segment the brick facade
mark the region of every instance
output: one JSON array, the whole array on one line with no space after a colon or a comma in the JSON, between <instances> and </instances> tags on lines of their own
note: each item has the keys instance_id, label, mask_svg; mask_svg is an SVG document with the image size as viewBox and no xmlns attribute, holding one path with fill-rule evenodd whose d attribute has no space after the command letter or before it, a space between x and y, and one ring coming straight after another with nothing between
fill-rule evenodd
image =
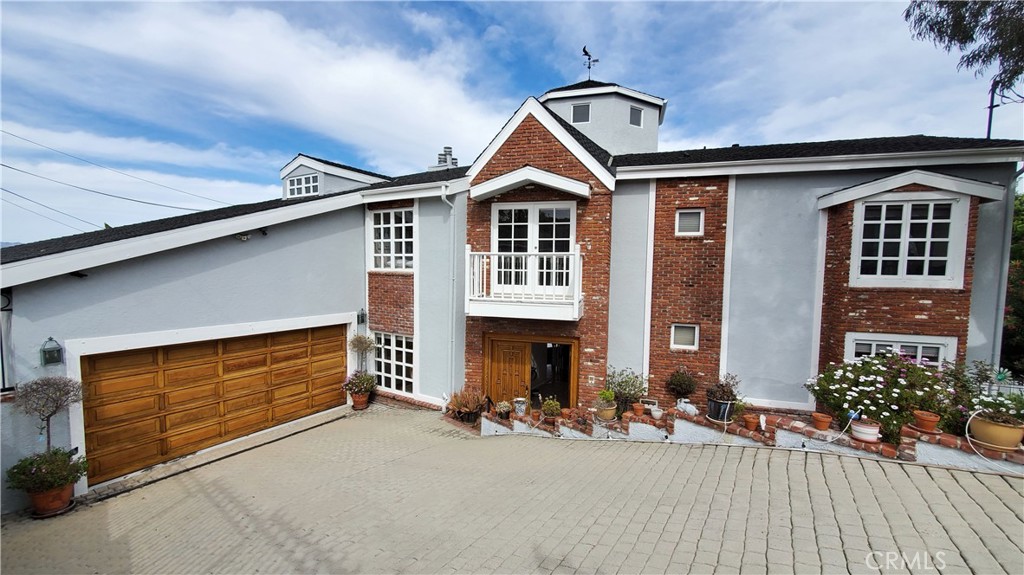
<instances>
[{"instance_id":1,"label":"brick facade","mask_svg":"<svg viewBox=\"0 0 1024 575\"><path fill-rule=\"evenodd\" d=\"M576 203L575 240L584 255L582 285L584 296L583 317L577 322L551 321L474 317L466 317L466 387L482 389L485 354L483 342L485 333L567 337L577 339L579 355L577 401L586 404L596 399L596 392L603 388L607 364L608 291L610 268L611 192L579 160L532 116L528 116L497 151L472 182L476 185L527 165L591 184L591 195L589 199L539 186L517 189L484 201L467 200L467 241L473 252L491 251L491 205L495 202L534 201L572 201ZM592 375L595 381L593 385L587 383Z\"/></svg>"},{"instance_id":2,"label":"brick facade","mask_svg":"<svg viewBox=\"0 0 1024 575\"><path fill-rule=\"evenodd\" d=\"M845 335L849 332L880 333L957 337L957 360L964 360L966 353L975 253L975 242L977 226L978 198L971 198L965 260L963 289L885 288L849 287L850 262L852 250L854 201L829 208L824 281L819 372L825 369L829 363L839 363L844 360ZM906 186L897 191L923 191L932 189L922 186Z\"/></svg>"},{"instance_id":3,"label":"brick facade","mask_svg":"<svg viewBox=\"0 0 1024 575\"><path fill-rule=\"evenodd\" d=\"M650 337L649 396L658 399L661 405L673 405L676 397L665 387L668 376L679 367L685 367L697 375L698 391L690 397L698 405L704 401L706 387L718 379L720 367L728 191L728 177L669 179L657 181L654 226L653 266ZM702 236L675 236L676 210L704 208L704 232ZM698 350L671 349L671 324L695 324L699 326Z\"/></svg>"},{"instance_id":4,"label":"brick facade","mask_svg":"<svg viewBox=\"0 0 1024 575\"><path fill-rule=\"evenodd\" d=\"M367 275L368 297L368 326L370 330L410 336L414 334L414 275L410 272L369 271ZM414 207L414 200L397 200L393 201L372 203L367 205L368 210L387 210Z\"/></svg>"}]
</instances>

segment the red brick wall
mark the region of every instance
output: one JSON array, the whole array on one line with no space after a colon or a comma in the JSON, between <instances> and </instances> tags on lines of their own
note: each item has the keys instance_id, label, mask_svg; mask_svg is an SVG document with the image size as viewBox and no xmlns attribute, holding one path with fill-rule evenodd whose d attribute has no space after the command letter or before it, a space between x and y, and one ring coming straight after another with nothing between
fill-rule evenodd
<instances>
[{"instance_id":1,"label":"red brick wall","mask_svg":"<svg viewBox=\"0 0 1024 575\"><path fill-rule=\"evenodd\" d=\"M698 390L690 399L699 404L704 400L706 387L719 379L728 189L728 177L709 177L659 180L656 187L656 195L650 338L649 395L664 405L673 405L676 397L666 389L666 379L676 368L685 367L698 375ZM704 236L675 236L676 209L704 208ZM697 350L671 350L671 324L698 324L699 338Z\"/></svg>"},{"instance_id":2,"label":"red brick wall","mask_svg":"<svg viewBox=\"0 0 1024 575\"><path fill-rule=\"evenodd\" d=\"M957 359L964 359L966 352L976 239L978 198L971 198L964 276L964 289L880 288L861 288L848 286L853 233L854 202L830 208L828 214L828 228L826 248L819 372L831 362L838 363L844 359L845 336L846 332L883 333L937 336L952 336L958 338ZM932 189L921 186L906 186L899 191L918 191Z\"/></svg>"},{"instance_id":3,"label":"red brick wall","mask_svg":"<svg viewBox=\"0 0 1024 575\"><path fill-rule=\"evenodd\" d=\"M577 322L526 320L495 318L467 317L466 332L466 386L479 389L483 386L484 333L547 335L577 338L580 361L578 368L578 401L588 403L596 398L597 391L603 388L607 358L608 290L610 264L611 192L552 135L533 116L528 116L495 154L473 181L474 185L528 165L580 181L590 182L592 196L587 199L539 186L531 189L517 189L485 201L467 200L467 241L474 251L491 251L491 206L493 202L531 201L576 201L576 240L584 254L582 288L585 295L583 317ZM589 376L596 378L592 387L587 383Z\"/></svg>"},{"instance_id":4,"label":"red brick wall","mask_svg":"<svg viewBox=\"0 0 1024 575\"><path fill-rule=\"evenodd\" d=\"M370 271L368 275L368 325L371 330L406 335L414 335L413 281L414 277L412 273L392 272L380 272Z\"/></svg>"}]
</instances>

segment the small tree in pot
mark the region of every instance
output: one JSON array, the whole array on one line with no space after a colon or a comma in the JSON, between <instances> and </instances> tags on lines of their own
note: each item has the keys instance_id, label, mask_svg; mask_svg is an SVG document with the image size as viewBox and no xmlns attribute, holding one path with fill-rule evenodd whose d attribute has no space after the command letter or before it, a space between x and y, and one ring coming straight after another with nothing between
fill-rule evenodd
<instances>
[{"instance_id":1,"label":"small tree in pot","mask_svg":"<svg viewBox=\"0 0 1024 575\"><path fill-rule=\"evenodd\" d=\"M614 397L617 404L617 414L619 415L631 409L631 405L639 399L644 394L645 390L644 380L642 376L629 369L616 370L610 367L606 379L606 389L610 390L614 393Z\"/></svg>"},{"instance_id":2,"label":"small tree in pot","mask_svg":"<svg viewBox=\"0 0 1024 575\"><path fill-rule=\"evenodd\" d=\"M673 372L666 381L667 389L677 397L677 406L685 403L684 399L690 395L696 390L697 382L693 374L684 367L680 367Z\"/></svg>"},{"instance_id":3,"label":"small tree in pot","mask_svg":"<svg viewBox=\"0 0 1024 575\"><path fill-rule=\"evenodd\" d=\"M32 499L36 517L46 517L58 514L70 508L74 484L87 474L88 466L84 457L73 457L70 450L52 447L51 426L52 418L72 404L82 400L82 385L80 381L61 376L40 378L19 386L16 392L15 405L20 411L39 419L38 427L41 434L45 433L46 451L23 458L7 471L8 488L25 490Z\"/></svg>"},{"instance_id":4,"label":"small tree in pot","mask_svg":"<svg viewBox=\"0 0 1024 575\"><path fill-rule=\"evenodd\" d=\"M707 418L713 421L720 422L727 422L731 420L734 410L734 403L738 400L737 389L740 382L739 378L732 374L727 373L707 390L708 408Z\"/></svg>"},{"instance_id":5,"label":"small tree in pot","mask_svg":"<svg viewBox=\"0 0 1024 575\"><path fill-rule=\"evenodd\" d=\"M365 372L366 368L367 356L377 348L375 341L372 337L363 334L359 334L352 337L349 341L349 347L359 356L359 369Z\"/></svg>"}]
</instances>

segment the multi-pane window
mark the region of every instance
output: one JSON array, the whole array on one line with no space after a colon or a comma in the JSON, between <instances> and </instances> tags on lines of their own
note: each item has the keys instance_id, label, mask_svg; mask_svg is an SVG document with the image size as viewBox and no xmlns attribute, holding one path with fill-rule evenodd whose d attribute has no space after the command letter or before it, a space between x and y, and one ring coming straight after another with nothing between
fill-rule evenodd
<instances>
[{"instance_id":1,"label":"multi-pane window","mask_svg":"<svg viewBox=\"0 0 1024 575\"><path fill-rule=\"evenodd\" d=\"M409 209L398 209L400 210L372 211L373 225L373 269L412 269L414 253L413 233L413 211Z\"/></svg>"},{"instance_id":2,"label":"multi-pane window","mask_svg":"<svg viewBox=\"0 0 1024 575\"><path fill-rule=\"evenodd\" d=\"M287 193L288 197L292 197L317 194L319 193L319 174L310 174L308 175L300 176L288 178L287 183Z\"/></svg>"},{"instance_id":3,"label":"multi-pane window","mask_svg":"<svg viewBox=\"0 0 1024 575\"><path fill-rule=\"evenodd\" d=\"M638 127L642 127L643 113L642 108L630 106L630 112L629 121L630 125Z\"/></svg>"},{"instance_id":4,"label":"multi-pane window","mask_svg":"<svg viewBox=\"0 0 1024 575\"><path fill-rule=\"evenodd\" d=\"M850 359L890 352L895 352L915 361L938 365L955 359L958 338L945 336L914 335L848 332L846 336L844 358Z\"/></svg>"},{"instance_id":5,"label":"multi-pane window","mask_svg":"<svg viewBox=\"0 0 1024 575\"><path fill-rule=\"evenodd\" d=\"M687 349L694 350L698 348L699 334L699 327L696 325L680 324L673 324L671 330L671 348L680 349Z\"/></svg>"},{"instance_id":6,"label":"multi-pane window","mask_svg":"<svg viewBox=\"0 0 1024 575\"><path fill-rule=\"evenodd\" d=\"M384 333L375 333L375 339L377 346L375 350L375 373L378 385L386 389L406 393L413 393L413 337Z\"/></svg>"},{"instance_id":7,"label":"multi-pane window","mask_svg":"<svg viewBox=\"0 0 1024 575\"><path fill-rule=\"evenodd\" d=\"M687 209L685 210L677 210L676 215L676 224L675 235L680 236L699 236L703 235L704 219L704 209Z\"/></svg>"},{"instance_id":8,"label":"multi-pane window","mask_svg":"<svg viewBox=\"0 0 1024 575\"><path fill-rule=\"evenodd\" d=\"M863 341L854 343L854 358L894 351L915 361L925 360L930 363L937 364L943 359L943 346L908 343L896 343Z\"/></svg>"},{"instance_id":9,"label":"multi-pane window","mask_svg":"<svg viewBox=\"0 0 1024 575\"><path fill-rule=\"evenodd\" d=\"M568 289L571 283L572 254L574 238L573 222L575 205L567 203L546 203L542 204L495 204L492 212L494 233L492 240L496 252L509 255L500 255L495 259L493 275L496 290L502 290L506 286L521 286L563 288ZM553 294L562 294L562 289L548 290Z\"/></svg>"},{"instance_id":10,"label":"multi-pane window","mask_svg":"<svg viewBox=\"0 0 1024 575\"><path fill-rule=\"evenodd\" d=\"M950 245L954 203L950 201L868 204L863 205L863 220L861 237L859 270L861 276L874 276L898 278L947 277L950 264Z\"/></svg>"},{"instance_id":11,"label":"multi-pane window","mask_svg":"<svg viewBox=\"0 0 1024 575\"><path fill-rule=\"evenodd\" d=\"M588 123L590 120L590 103L586 104L576 104L571 106L571 123Z\"/></svg>"}]
</instances>

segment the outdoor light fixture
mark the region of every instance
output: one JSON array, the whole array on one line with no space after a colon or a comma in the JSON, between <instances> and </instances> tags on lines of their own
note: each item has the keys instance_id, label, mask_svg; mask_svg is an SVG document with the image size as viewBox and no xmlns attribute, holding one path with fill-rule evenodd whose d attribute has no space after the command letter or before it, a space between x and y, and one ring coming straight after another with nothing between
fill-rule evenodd
<instances>
[{"instance_id":1,"label":"outdoor light fixture","mask_svg":"<svg viewBox=\"0 0 1024 575\"><path fill-rule=\"evenodd\" d=\"M358 312L357 317L357 322L360 326L361 325L365 324L367 320L367 314L365 310L366 309L362 309Z\"/></svg>"},{"instance_id":2,"label":"outdoor light fixture","mask_svg":"<svg viewBox=\"0 0 1024 575\"><path fill-rule=\"evenodd\" d=\"M50 336L44 343L40 349L41 365L47 365L63 363L63 348Z\"/></svg>"},{"instance_id":3,"label":"outdoor light fixture","mask_svg":"<svg viewBox=\"0 0 1024 575\"><path fill-rule=\"evenodd\" d=\"M234 235L234 237L240 241L244 242L250 239L250 233L246 232L242 232L244 233L239 233Z\"/></svg>"}]
</instances>

